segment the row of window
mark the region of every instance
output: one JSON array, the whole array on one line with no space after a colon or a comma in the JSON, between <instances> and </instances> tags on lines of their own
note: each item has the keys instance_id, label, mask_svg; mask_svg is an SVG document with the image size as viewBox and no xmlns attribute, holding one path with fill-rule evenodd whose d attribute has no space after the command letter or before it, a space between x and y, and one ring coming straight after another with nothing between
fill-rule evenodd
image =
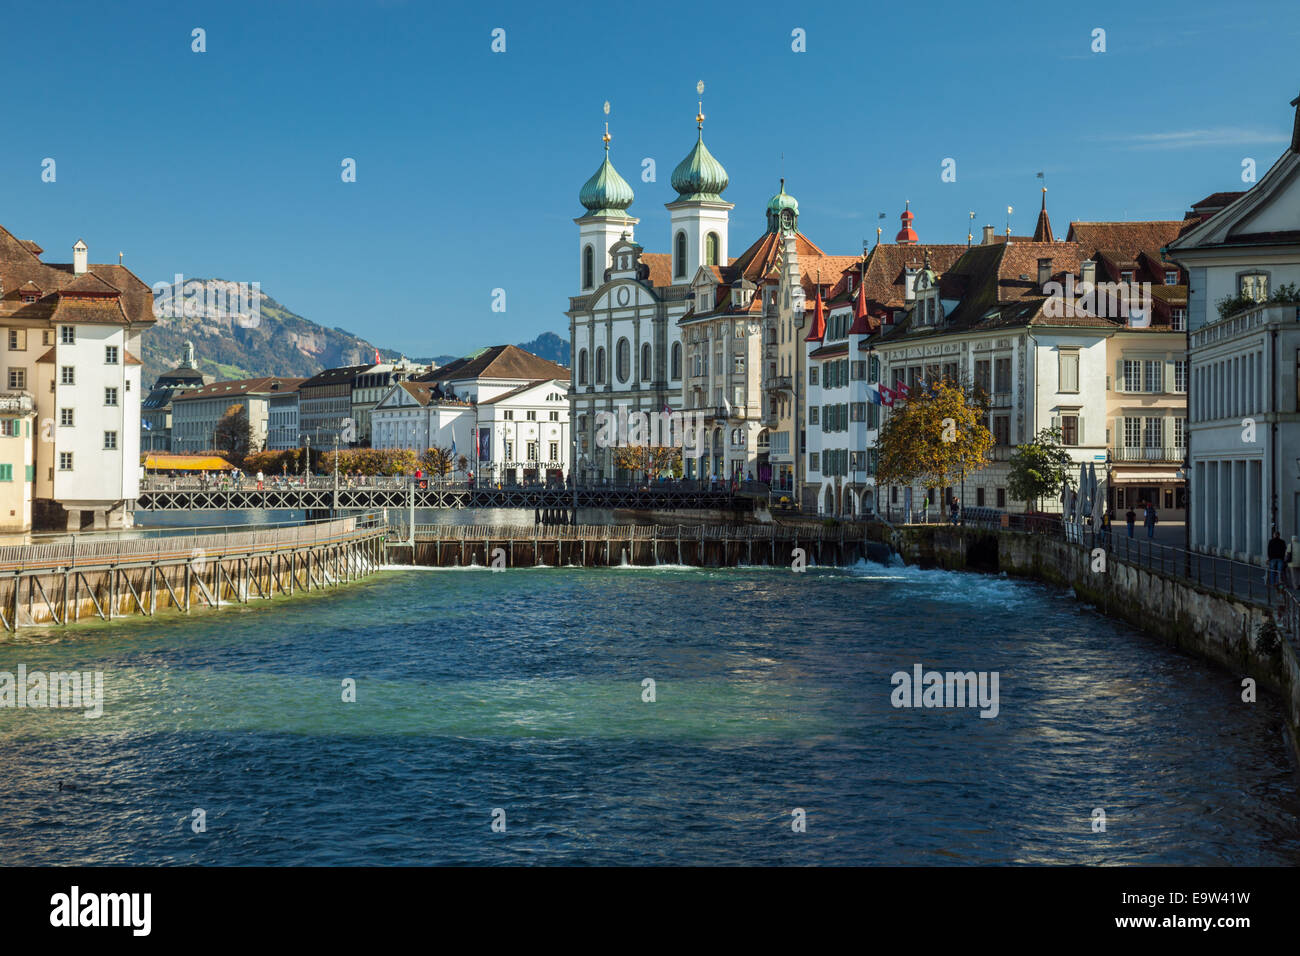
<instances>
[{"instance_id":1,"label":"row of window","mask_svg":"<svg viewBox=\"0 0 1300 956\"><path fill-rule=\"evenodd\" d=\"M1200 364L1195 371L1198 388L1193 392L1191 413L1194 420L1203 421L1225 418L1237 418L1263 412L1266 407L1264 391L1267 386L1264 354L1261 349L1249 353ZM1300 372L1300 349L1296 357L1296 367ZM1297 391L1297 409L1300 409L1300 390Z\"/></svg>"},{"instance_id":2,"label":"row of window","mask_svg":"<svg viewBox=\"0 0 1300 956\"><path fill-rule=\"evenodd\" d=\"M536 410L526 410L526 421L537 421L537 414ZM503 410L503 420L514 421L514 410ZM559 411L551 411L547 413L550 421L559 421Z\"/></svg>"},{"instance_id":3,"label":"row of window","mask_svg":"<svg viewBox=\"0 0 1300 956\"><path fill-rule=\"evenodd\" d=\"M631 376L630 342L625 338L620 339L616 347L616 373L619 383L626 383ZM604 347L598 347L595 352L594 384L600 385L607 384L606 353ZM643 343L641 347L641 381L651 382L653 369L653 353L650 343ZM577 367L577 385L584 386L589 384L589 357L587 349L579 349ZM671 380L679 380L681 376L681 343L673 343L671 351L670 374Z\"/></svg>"},{"instance_id":4,"label":"row of window","mask_svg":"<svg viewBox=\"0 0 1300 956\"><path fill-rule=\"evenodd\" d=\"M874 449L866 451L850 451L846 449L830 449L819 453L815 452L809 453L809 466L811 471L820 471L822 475L828 477L845 476L851 473L865 473L874 476L878 463L878 452Z\"/></svg>"}]
</instances>

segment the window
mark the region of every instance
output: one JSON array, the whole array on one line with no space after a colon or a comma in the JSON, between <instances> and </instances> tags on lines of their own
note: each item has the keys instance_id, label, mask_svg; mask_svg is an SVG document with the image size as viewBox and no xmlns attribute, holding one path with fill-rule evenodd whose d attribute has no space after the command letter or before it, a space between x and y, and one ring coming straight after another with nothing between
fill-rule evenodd
<instances>
[{"instance_id":1,"label":"window","mask_svg":"<svg viewBox=\"0 0 1300 956\"><path fill-rule=\"evenodd\" d=\"M605 349L602 347L596 350L596 357L595 380L595 384L605 384L606 372L605 365L606 361Z\"/></svg>"},{"instance_id":2,"label":"window","mask_svg":"<svg viewBox=\"0 0 1300 956\"><path fill-rule=\"evenodd\" d=\"M1166 270L1164 276L1166 285L1178 285L1178 270Z\"/></svg>"},{"instance_id":3,"label":"window","mask_svg":"<svg viewBox=\"0 0 1300 956\"><path fill-rule=\"evenodd\" d=\"M814 366L809 368L808 372L809 380L809 385L818 385L818 368Z\"/></svg>"},{"instance_id":4,"label":"window","mask_svg":"<svg viewBox=\"0 0 1300 956\"><path fill-rule=\"evenodd\" d=\"M1144 448L1157 450L1163 448L1163 418L1155 417L1147 417L1145 421L1144 434Z\"/></svg>"},{"instance_id":5,"label":"window","mask_svg":"<svg viewBox=\"0 0 1300 956\"><path fill-rule=\"evenodd\" d=\"M996 393L1005 394L1011 392L1011 358L997 358L994 365L995 377L995 385L994 390Z\"/></svg>"},{"instance_id":6,"label":"window","mask_svg":"<svg viewBox=\"0 0 1300 956\"><path fill-rule=\"evenodd\" d=\"M117 441L118 435L117 431L104 431L104 450L117 450Z\"/></svg>"},{"instance_id":7,"label":"window","mask_svg":"<svg viewBox=\"0 0 1300 956\"><path fill-rule=\"evenodd\" d=\"M1000 487L996 489L996 507L1003 510L1006 506L1006 489Z\"/></svg>"},{"instance_id":8,"label":"window","mask_svg":"<svg viewBox=\"0 0 1300 956\"><path fill-rule=\"evenodd\" d=\"M981 486L976 489L976 503L977 507L985 507L985 488Z\"/></svg>"},{"instance_id":9,"label":"window","mask_svg":"<svg viewBox=\"0 0 1300 956\"><path fill-rule=\"evenodd\" d=\"M52 332L48 330L44 330L42 333L42 346L48 346L52 344Z\"/></svg>"},{"instance_id":10,"label":"window","mask_svg":"<svg viewBox=\"0 0 1300 956\"><path fill-rule=\"evenodd\" d=\"M975 384L976 388L986 393L991 392L991 363L987 360L980 360L975 362Z\"/></svg>"},{"instance_id":11,"label":"window","mask_svg":"<svg viewBox=\"0 0 1300 956\"><path fill-rule=\"evenodd\" d=\"M60 426L67 427L72 427L74 424L74 410L71 408L60 408Z\"/></svg>"},{"instance_id":12,"label":"window","mask_svg":"<svg viewBox=\"0 0 1300 956\"><path fill-rule=\"evenodd\" d=\"M650 343L643 343L641 350L641 381L651 381L652 369L652 349Z\"/></svg>"},{"instance_id":13,"label":"window","mask_svg":"<svg viewBox=\"0 0 1300 956\"><path fill-rule=\"evenodd\" d=\"M686 271L686 256L687 242L685 232L678 231L675 240L675 254L674 277L679 278L685 277Z\"/></svg>"},{"instance_id":14,"label":"window","mask_svg":"<svg viewBox=\"0 0 1300 956\"><path fill-rule=\"evenodd\" d=\"M745 369L745 358L741 355L735 355L733 358L733 372L739 375L744 373Z\"/></svg>"},{"instance_id":15,"label":"window","mask_svg":"<svg viewBox=\"0 0 1300 956\"><path fill-rule=\"evenodd\" d=\"M631 374L630 363L630 345L627 339L619 339L616 349L617 363L617 376L620 383L627 382Z\"/></svg>"},{"instance_id":16,"label":"window","mask_svg":"<svg viewBox=\"0 0 1300 956\"><path fill-rule=\"evenodd\" d=\"M549 411L548 416L550 421L559 421L559 411Z\"/></svg>"},{"instance_id":17,"label":"window","mask_svg":"<svg viewBox=\"0 0 1300 956\"><path fill-rule=\"evenodd\" d=\"M73 452L59 452L58 461L58 467L60 471L69 471L73 470Z\"/></svg>"},{"instance_id":18,"label":"window","mask_svg":"<svg viewBox=\"0 0 1300 956\"><path fill-rule=\"evenodd\" d=\"M1123 360L1123 383L1122 390L1126 392L1141 392L1141 362L1134 360Z\"/></svg>"},{"instance_id":19,"label":"window","mask_svg":"<svg viewBox=\"0 0 1300 956\"><path fill-rule=\"evenodd\" d=\"M1076 393L1079 391L1079 352L1070 350L1061 350L1059 354L1059 379L1058 392Z\"/></svg>"},{"instance_id":20,"label":"window","mask_svg":"<svg viewBox=\"0 0 1300 956\"><path fill-rule=\"evenodd\" d=\"M591 245L587 245L584 249L583 256L583 289L591 289L594 284L594 252Z\"/></svg>"},{"instance_id":21,"label":"window","mask_svg":"<svg viewBox=\"0 0 1300 956\"><path fill-rule=\"evenodd\" d=\"M107 345L105 348L105 364L113 365L118 364L119 351L117 346L113 345Z\"/></svg>"},{"instance_id":22,"label":"window","mask_svg":"<svg viewBox=\"0 0 1300 956\"><path fill-rule=\"evenodd\" d=\"M1121 271L1120 276L1120 281L1125 284L1133 282L1133 271Z\"/></svg>"},{"instance_id":23,"label":"window","mask_svg":"<svg viewBox=\"0 0 1300 956\"><path fill-rule=\"evenodd\" d=\"M1076 415L1062 415L1060 419L1063 445L1072 447L1079 445L1079 417Z\"/></svg>"},{"instance_id":24,"label":"window","mask_svg":"<svg viewBox=\"0 0 1300 956\"><path fill-rule=\"evenodd\" d=\"M1164 392L1163 373L1163 361L1149 360L1143 363L1144 369L1144 392Z\"/></svg>"},{"instance_id":25,"label":"window","mask_svg":"<svg viewBox=\"0 0 1300 956\"><path fill-rule=\"evenodd\" d=\"M1187 422L1185 418L1176 418L1173 420L1174 428L1174 445L1180 452L1186 448L1186 442Z\"/></svg>"},{"instance_id":26,"label":"window","mask_svg":"<svg viewBox=\"0 0 1300 956\"><path fill-rule=\"evenodd\" d=\"M819 407L813 406L808 409L809 420L808 420L810 425L814 425L819 424Z\"/></svg>"},{"instance_id":27,"label":"window","mask_svg":"<svg viewBox=\"0 0 1300 956\"><path fill-rule=\"evenodd\" d=\"M558 461L559 457L558 452L558 443L553 441L549 443L549 458L548 460L553 462Z\"/></svg>"},{"instance_id":28,"label":"window","mask_svg":"<svg viewBox=\"0 0 1300 956\"><path fill-rule=\"evenodd\" d=\"M60 327L60 338L61 344L71 345L75 343L75 327L66 325Z\"/></svg>"},{"instance_id":29,"label":"window","mask_svg":"<svg viewBox=\"0 0 1300 956\"><path fill-rule=\"evenodd\" d=\"M75 372L74 367L68 366L62 366L60 376L60 385L75 385Z\"/></svg>"},{"instance_id":30,"label":"window","mask_svg":"<svg viewBox=\"0 0 1300 956\"><path fill-rule=\"evenodd\" d=\"M503 410L503 419L508 421L513 419L513 410Z\"/></svg>"},{"instance_id":31,"label":"window","mask_svg":"<svg viewBox=\"0 0 1300 956\"><path fill-rule=\"evenodd\" d=\"M680 343L674 343L671 350L671 378L674 380L680 380L681 376L681 347Z\"/></svg>"},{"instance_id":32,"label":"window","mask_svg":"<svg viewBox=\"0 0 1300 956\"><path fill-rule=\"evenodd\" d=\"M20 437L21 433L21 419L0 419L0 436L7 437Z\"/></svg>"},{"instance_id":33,"label":"window","mask_svg":"<svg viewBox=\"0 0 1300 956\"><path fill-rule=\"evenodd\" d=\"M1180 393L1185 393L1187 390L1187 374L1188 364L1187 360L1176 360L1174 363L1174 391Z\"/></svg>"},{"instance_id":34,"label":"window","mask_svg":"<svg viewBox=\"0 0 1300 956\"><path fill-rule=\"evenodd\" d=\"M8 368L8 388L11 390L22 390L26 388L26 368Z\"/></svg>"},{"instance_id":35,"label":"window","mask_svg":"<svg viewBox=\"0 0 1300 956\"><path fill-rule=\"evenodd\" d=\"M993 416L992 423L992 431L994 439L996 445L1005 446L1010 444L1010 417L1005 415Z\"/></svg>"},{"instance_id":36,"label":"window","mask_svg":"<svg viewBox=\"0 0 1300 956\"><path fill-rule=\"evenodd\" d=\"M811 471L820 471L819 458L819 453L815 452L809 453L809 466Z\"/></svg>"},{"instance_id":37,"label":"window","mask_svg":"<svg viewBox=\"0 0 1300 956\"><path fill-rule=\"evenodd\" d=\"M8 333L8 346L9 350L19 350L19 330L11 329Z\"/></svg>"},{"instance_id":38,"label":"window","mask_svg":"<svg viewBox=\"0 0 1300 956\"><path fill-rule=\"evenodd\" d=\"M706 264L712 266L716 266L720 264L719 257L719 250L720 246L718 234L711 232L706 236Z\"/></svg>"},{"instance_id":39,"label":"window","mask_svg":"<svg viewBox=\"0 0 1300 956\"><path fill-rule=\"evenodd\" d=\"M536 421L536 410L526 410L526 421Z\"/></svg>"},{"instance_id":40,"label":"window","mask_svg":"<svg viewBox=\"0 0 1300 956\"><path fill-rule=\"evenodd\" d=\"M579 350L578 365L578 385L586 385L588 382L588 354L586 349Z\"/></svg>"},{"instance_id":41,"label":"window","mask_svg":"<svg viewBox=\"0 0 1300 956\"><path fill-rule=\"evenodd\" d=\"M1126 417L1124 420L1124 447L1132 449L1141 447L1141 419L1136 417Z\"/></svg>"},{"instance_id":42,"label":"window","mask_svg":"<svg viewBox=\"0 0 1300 956\"><path fill-rule=\"evenodd\" d=\"M537 461L537 447L538 443L535 441L529 441L527 444L527 459L529 462L533 462Z\"/></svg>"},{"instance_id":43,"label":"window","mask_svg":"<svg viewBox=\"0 0 1300 956\"><path fill-rule=\"evenodd\" d=\"M1186 309L1182 307L1173 307L1171 310L1171 330L1176 331L1186 331Z\"/></svg>"},{"instance_id":44,"label":"window","mask_svg":"<svg viewBox=\"0 0 1300 956\"><path fill-rule=\"evenodd\" d=\"M1238 278L1239 294L1253 299L1257 302L1267 299L1269 292L1268 274L1261 272L1242 273Z\"/></svg>"},{"instance_id":45,"label":"window","mask_svg":"<svg viewBox=\"0 0 1300 956\"><path fill-rule=\"evenodd\" d=\"M508 462L513 460L513 442L509 440L504 440L504 459Z\"/></svg>"},{"instance_id":46,"label":"window","mask_svg":"<svg viewBox=\"0 0 1300 956\"><path fill-rule=\"evenodd\" d=\"M116 387L105 387L105 399L104 404L107 406L118 406L118 391Z\"/></svg>"},{"instance_id":47,"label":"window","mask_svg":"<svg viewBox=\"0 0 1300 956\"><path fill-rule=\"evenodd\" d=\"M13 466L10 464L0 464L0 482L11 482L13 478L12 470Z\"/></svg>"}]
</instances>

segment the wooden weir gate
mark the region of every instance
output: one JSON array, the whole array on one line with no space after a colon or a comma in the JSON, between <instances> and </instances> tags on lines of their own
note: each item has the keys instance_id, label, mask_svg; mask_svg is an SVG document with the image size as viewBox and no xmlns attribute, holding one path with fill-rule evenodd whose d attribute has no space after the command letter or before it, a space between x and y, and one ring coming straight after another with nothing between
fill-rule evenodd
<instances>
[{"instance_id":1,"label":"wooden weir gate","mask_svg":"<svg viewBox=\"0 0 1300 956\"><path fill-rule=\"evenodd\" d=\"M384 562L384 539L387 529L382 514L347 517L286 527L246 528L222 532L203 531L140 537L118 535L68 536L62 541L0 547L0 624L6 631L29 625L66 625L82 620L145 616L167 609L188 613L193 606L217 608L229 604L339 586L369 574Z\"/></svg>"},{"instance_id":2,"label":"wooden weir gate","mask_svg":"<svg viewBox=\"0 0 1300 956\"><path fill-rule=\"evenodd\" d=\"M522 526L450 526L417 524L412 545L409 526L392 526L388 541L389 562L439 567L492 566L494 555L507 567L556 566L685 565L711 567L750 565L790 566L796 560L795 549L802 549L806 565L847 565L866 556L868 541L864 527L842 524L834 527L774 525L695 526L671 525L631 526L526 525Z\"/></svg>"}]
</instances>

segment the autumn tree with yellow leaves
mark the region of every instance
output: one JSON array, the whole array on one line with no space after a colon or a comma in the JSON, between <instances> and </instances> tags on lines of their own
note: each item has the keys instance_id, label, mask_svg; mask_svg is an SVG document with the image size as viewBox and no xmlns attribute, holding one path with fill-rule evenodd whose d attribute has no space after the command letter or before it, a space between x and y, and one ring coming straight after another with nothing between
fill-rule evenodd
<instances>
[{"instance_id":1,"label":"autumn tree with yellow leaves","mask_svg":"<svg viewBox=\"0 0 1300 956\"><path fill-rule=\"evenodd\" d=\"M630 472L644 474L648 480L654 480L664 473L680 477L682 459L681 448L668 445L664 446L642 445L625 445L615 447L613 451L615 463L620 468Z\"/></svg>"},{"instance_id":2,"label":"autumn tree with yellow leaves","mask_svg":"<svg viewBox=\"0 0 1300 956\"><path fill-rule=\"evenodd\" d=\"M963 475L977 471L987 465L987 455L994 442L991 432L981 421L986 409L957 385L945 382L932 386L929 391L914 389L913 397L895 404L880 431L878 445L877 485L919 485L928 488L938 488L953 484Z\"/></svg>"}]
</instances>

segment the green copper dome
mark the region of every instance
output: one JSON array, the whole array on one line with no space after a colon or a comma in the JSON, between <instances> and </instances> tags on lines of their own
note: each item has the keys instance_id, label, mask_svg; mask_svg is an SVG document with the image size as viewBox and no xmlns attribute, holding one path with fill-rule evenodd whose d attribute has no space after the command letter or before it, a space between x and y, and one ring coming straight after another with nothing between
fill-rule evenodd
<instances>
[{"instance_id":1,"label":"green copper dome","mask_svg":"<svg viewBox=\"0 0 1300 956\"><path fill-rule=\"evenodd\" d=\"M720 195L730 182L725 170L704 145L701 130L696 145L674 170L671 179L671 185L679 193L678 201L723 201Z\"/></svg>"},{"instance_id":2,"label":"green copper dome","mask_svg":"<svg viewBox=\"0 0 1300 956\"><path fill-rule=\"evenodd\" d=\"M608 145L606 145L605 157L600 167L581 188L579 197L582 204L588 211L588 215L601 216L627 216L626 211L633 201L634 193L629 185L614 168L609 158Z\"/></svg>"},{"instance_id":3,"label":"green copper dome","mask_svg":"<svg viewBox=\"0 0 1300 956\"><path fill-rule=\"evenodd\" d=\"M785 192L784 187L784 179L782 178L779 193L773 196L769 201L766 211L769 232L778 232L782 227L781 219L783 210L791 210L791 228L797 227L798 211L798 204L796 199Z\"/></svg>"}]
</instances>

